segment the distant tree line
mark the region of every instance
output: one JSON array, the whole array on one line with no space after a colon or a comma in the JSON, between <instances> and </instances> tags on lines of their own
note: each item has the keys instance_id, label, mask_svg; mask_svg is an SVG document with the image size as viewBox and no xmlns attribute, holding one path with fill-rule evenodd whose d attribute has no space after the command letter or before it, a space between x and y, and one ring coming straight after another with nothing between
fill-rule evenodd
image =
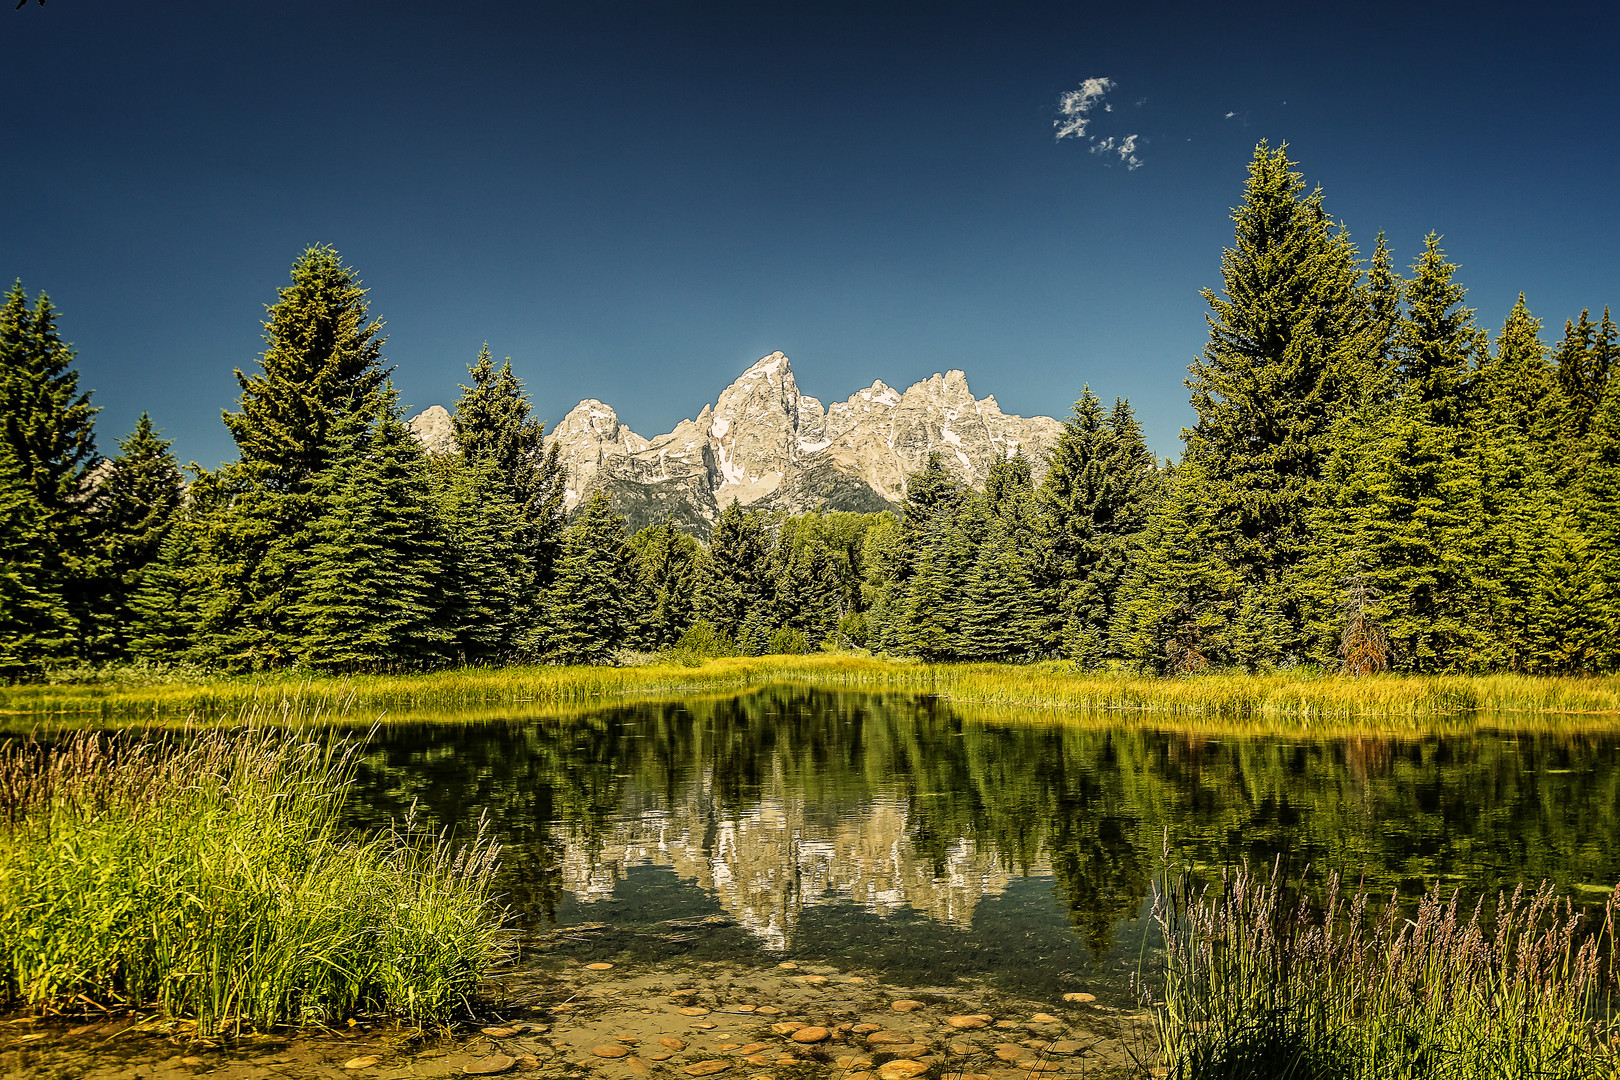
<instances>
[{"instance_id":1,"label":"distant tree line","mask_svg":"<svg viewBox=\"0 0 1620 1080\"><path fill-rule=\"evenodd\" d=\"M1085 389L1041 468L1020 454L995 463L981 492L954 479L935 455L909 481L899 513L770 515L730 504L702 541L666 523L631 534L600 493L565 514L566 473L510 366L481 353L453 413L456 451L432 456L407 428L360 281L329 246L305 251L268 314L258 372L238 373L240 410L224 414L240 456L215 470L180 466L145 415L109 461L98 456L89 404L47 298L11 288L0 315L0 675L20 680L55 666L142 659L222 669L396 670L527 661L607 662L621 649L694 655L858 648L934 661L1062 659L1172 674L1211 669L1593 672L1620 669L1620 393L1608 392L1620 337L1608 313L1571 320L1553 349L1521 297L1493 342L1477 325L1436 235L1403 278L1381 237L1365 260L1285 154L1257 146L1218 291L1206 290L1210 336L1188 379L1196 418L1178 463L1155 463L1127 401L1107 407Z\"/></svg>"}]
</instances>

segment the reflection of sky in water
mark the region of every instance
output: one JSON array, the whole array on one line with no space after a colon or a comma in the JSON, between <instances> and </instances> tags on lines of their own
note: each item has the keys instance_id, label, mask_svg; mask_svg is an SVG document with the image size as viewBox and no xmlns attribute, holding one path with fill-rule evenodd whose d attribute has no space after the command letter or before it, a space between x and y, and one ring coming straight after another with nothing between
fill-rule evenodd
<instances>
[{"instance_id":1,"label":"reflection of sky in water","mask_svg":"<svg viewBox=\"0 0 1620 1080\"><path fill-rule=\"evenodd\" d=\"M1482 735L1409 740L1222 737L1115 727L1105 718L1005 717L904 695L858 695L772 688L729 699L615 706L574 718L388 726L373 735L350 810L357 824L383 824L417 802L428 821L464 829L485 815L504 846L498 887L520 921L536 931L600 921L611 926L560 945L584 955L713 958L793 952L937 982L968 974L1044 988L1102 977L1117 985L1144 948L1143 918L1167 833L1177 858L1205 868L1284 857L1296 868L1339 869L1376 892L1412 894L1437 881L1469 891L1550 879L1599 903L1620 872L1620 752L1615 735ZM728 924L694 929L663 925L700 915Z\"/></svg>"}]
</instances>

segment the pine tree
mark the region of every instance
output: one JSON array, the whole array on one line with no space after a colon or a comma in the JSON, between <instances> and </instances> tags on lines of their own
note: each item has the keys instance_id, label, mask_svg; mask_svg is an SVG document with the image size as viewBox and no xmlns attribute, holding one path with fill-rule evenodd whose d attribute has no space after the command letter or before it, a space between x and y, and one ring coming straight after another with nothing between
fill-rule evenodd
<instances>
[{"instance_id":1,"label":"pine tree","mask_svg":"<svg viewBox=\"0 0 1620 1080\"><path fill-rule=\"evenodd\" d=\"M1589 430L1587 462L1571 495L1571 521L1579 536L1581 615L1585 625L1579 652L1591 657L1591 668L1604 671L1620 670L1620 542L1620 414L1620 393L1612 379Z\"/></svg>"},{"instance_id":2,"label":"pine tree","mask_svg":"<svg viewBox=\"0 0 1620 1080\"><path fill-rule=\"evenodd\" d=\"M1112 414L1105 417L1100 403L1087 387L1075 405L1049 457L1049 466L1038 493L1046 564L1039 568L1050 622L1055 626L1067 655L1089 666L1099 661L1112 623L1118 590L1129 571L1136 544L1155 497L1157 480L1154 464L1127 401L1117 400Z\"/></svg>"},{"instance_id":3,"label":"pine tree","mask_svg":"<svg viewBox=\"0 0 1620 1080\"><path fill-rule=\"evenodd\" d=\"M1235 211L1236 241L1223 258L1223 293L1205 290L1210 338L1188 381L1198 420L1187 436L1187 459L1198 461L1219 515L1232 517L1232 528L1221 532L1231 545L1219 553L1255 594L1239 605L1242 612L1272 611L1278 618L1251 619L1244 625L1273 635L1237 649L1258 664L1276 663L1304 651L1305 632L1298 567L1310 552L1309 510L1320 500L1320 477L1331 449L1330 432L1354 386L1375 332L1354 246L1326 214L1319 190L1309 194L1282 148L1272 152L1264 142L1256 148L1242 205Z\"/></svg>"},{"instance_id":4,"label":"pine tree","mask_svg":"<svg viewBox=\"0 0 1620 1080\"><path fill-rule=\"evenodd\" d=\"M1397 671L1431 672L1475 666L1478 641L1478 601L1472 575L1477 556L1478 487L1460 431L1432 421L1436 411L1415 385L1397 404L1368 406L1336 429L1339 446L1331 459L1326 483L1334 498L1313 515L1319 541L1307 571L1314 593L1313 658L1328 667L1345 661L1347 619L1354 616L1364 628L1374 627L1387 646L1386 664Z\"/></svg>"},{"instance_id":5,"label":"pine tree","mask_svg":"<svg viewBox=\"0 0 1620 1080\"><path fill-rule=\"evenodd\" d=\"M769 614L774 599L768 567L768 541L758 514L743 510L735 499L723 511L710 534L700 569L698 592L698 615L723 634L739 641L744 622L752 613L763 626L767 637L771 628Z\"/></svg>"},{"instance_id":6,"label":"pine tree","mask_svg":"<svg viewBox=\"0 0 1620 1080\"><path fill-rule=\"evenodd\" d=\"M1429 422L1454 429L1462 428L1468 402L1466 393L1470 366L1485 355L1485 334L1474 325L1474 311L1462 305L1467 291L1452 280L1457 267L1446 259L1438 234L1430 233L1425 240L1425 250L1412 268L1413 276L1406 288L1407 312L1395 340L1401 384L1425 406Z\"/></svg>"},{"instance_id":7,"label":"pine tree","mask_svg":"<svg viewBox=\"0 0 1620 1080\"><path fill-rule=\"evenodd\" d=\"M235 440L243 463L258 470L255 480L274 490L296 490L331 462L334 428L356 412L370 412L388 374L381 361L381 320L369 320L366 291L352 268L344 266L335 248L319 244L306 250L293 264L290 285L281 288L264 324L266 348L259 361L261 371L250 376L237 369L241 413L226 412L223 419Z\"/></svg>"},{"instance_id":8,"label":"pine tree","mask_svg":"<svg viewBox=\"0 0 1620 1080\"><path fill-rule=\"evenodd\" d=\"M1538 618L1562 619L1536 602L1547 595L1538 585L1553 522L1563 516L1559 478L1569 471L1563 459L1561 434L1567 421L1561 389L1540 338L1541 321L1532 317L1521 294L1508 316L1494 353L1478 371L1470 421L1475 467L1480 486L1477 556L1473 571L1484 607L1481 667L1526 670L1533 640L1543 633L1532 624Z\"/></svg>"},{"instance_id":9,"label":"pine tree","mask_svg":"<svg viewBox=\"0 0 1620 1080\"><path fill-rule=\"evenodd\" d=\"M875 522L863 535L860 552L861 580L860 595L866 644L875 654L898 650L898 631L901 624L900 602L903 596L902 568L910 566L910 555L905 549L901 522L889 511L876 516Z\"/></svg>"},{"instance_id":10,"label":"pine tree","mask_svg":"<svg viewBox=\"0 0 1620 1080\"><path fill-rule=\"evenodd\" d=\"M912 556L913 571L904 588L895 635L900 649L931 662L962 658L970 647L964 624L970 578L989 527L991 514L987 497L969 493L954 502L943 500L936 504Z\"/></svg>"},{"instance_id":11,"label":"pine tree","mask_svg":"<svg viewBox=\"0 0 1620 1080\"><path fill-rule=\"evenodd\" d=\"M907 477L905 498L901 519L904 547L907 551L917 551L922 535L929 531L937 517L954 511L966 498L965 488L946 469L938 452L930 452L922 468ZM899 568L900 580L904 580L909 571L903 566Z\"/></svg>"},{"instance_id":12,"label":"pine tree","mask_svg":"<svg viewBox=\"0 0 1620 1080\"><path fill-rule=\"evenodd\" d=\"M960 642L956 654L977 659L1005 662L1033 659L1047 650L1050 638L1037 579L1039 553L1035 499L1026 465L1022 470L1011 470L995 500L986 499L990 519L963 584ZM1022 486L1015 482L1021 472Z\"/></svg>"},{"instance_id":13,"label":"pine tree","mask_svg":"<svg viewBox=\"0 0 1620 1080\"><path fill-rule=\"evenodd\" d=\"M508 663L516 658L533 631L532 609L536 586L530 553L526 549L526 524L522 507L515 499L511 484L488 457L448 462L440 475L439 509L445 542L443 565L444 626L451 636L450 653L464 664Z\"/></svg>"},{"instance_id":14,"label":"pine tree","mask_svg":"<svg viewBox=\"0 0 1620 1080\"><path fill-rule=\"evenodd\" d=\"M1564 429L1561 433L1567 454L1576 455L1602 399L1607 373L1595 371L1595 339L1597 327L1590 319L1588 310L1582 309L1578 321L1566 320L1564 336L1554 354L1552 361L1566 407Z\"/></svg>"},{"instance_id":15,"label":"pine tree","mask_svg":"<svg viewBox=\"0 0 1620 1080\"><path fill-rule=\"evenodd\" d=\"M29 594L39 597L38 616L65 620L54 628L37 624L31 633L32 651L48 646L56 654L46 659L89 658L97 634L94 606L97 580L103 571L88 510L92 470L98 462L89 393L79 392L74 351L58 336L55 307L41 293L30 310L21 282L16 282L0 304L0 441L9 455L12 484L21 486L7 498L25 500L12 511L14 520L22 522L39 561L38 572L29 571Z\"/></svg>"},{"instance_id":16,"label":"pine tree","mask_svg":"<svg viewBox=\"0 0 1620 1080\"><path fill-rule=\"evenodd\" d=\"M524 534L524 550L531 572L542 589L548 581L566 523L564 504L566 478L557 445L546 448L543 424L533 418L531 402L508 359L497 369L486 344L469 370L473 385L465 386L452 417L457 443L463 459L471 463L486 462L510 488L510 495L521 511Z\"/></svg>"},{"instance_id":17,"label":"pine tree","mask_svg":"<svg viewBox=\"0 0 1620 1080\"><path fill-rule=\"evenodd\" d=\"M772 598L771 620L775 629L786 628L803 633L808 648L819 648L823 641L835 633L844 610L844 589L837 570L835 557L825 537L822 514L808 513L782 521L771 556Z\"/></svg>"},{"instance_id":18,"label":"pine tree","mask_svg":"<svg viewBox=\"0 0 1620 1080\"><path fill-rule=\"evenodd\" d=\"M1216 498L1203 461L1190 456L1169 475L1165 496L1151 512L1142 539L1141 552L1120 592L1112 634L1112 648L1139 669L1170 675L1191 674L1212 666L1256 666L1256 649L1274 636L1279 616L1264 592L1252 590L1223 553L1233 548L1236 520Z\"/></svg>"},{"instance_id":19,"label":"pine tree","mask_svg":"<svg viewBox=\"0 0 1620 1080\"><path fill-rule=\"evenodd\" d=\"M166 534L154 561L147 566L129 600L130 614L129 649L133 657L161 663L207 663L212 657L202 645L205 619L213 593L199 545L200 523L183 513Z\"/></svg>"},{"instance_id":20,"label":"pine tree","mask_svg":"<svg viewBox=\"0 0 1620 1080\"><path fill-rule=\"evenodd\" d=\"M547 595L547 642L551 656L561 662L579 664L604 662L623 642L632 617L627 608L631 569L624 520L611 511L605 494L599 491L581 507L566 531L554 581Z\"/></svg>"},{"instance_id":21,"label":"pine tree","mask_svg":"<svg viewBox=\"0 0 1620 1080\"><path fill-rule=\"evenodd\" d=\"M314 563L313 546L324 541L313 526L330 508L324 500L341 489L321 481L339 451L350 452L337 429L352 433L356 416L366 427L384 405L387 372L381 361L381 322L369 319L365 290L352 269L343 266L335 249L319 246L308 249L293 263L290 285L279 290L277 303L269 306L260 372L250 377L238 370L241 412L223 415L240 451L240 460L205 479L209 487L228 495L201 528L198 556L212 585L198 649L209 663L231 669L280 668L304 653L303 634L292 618Z\"/></svg>"},{"instance_id":22,"label":"pine tree","mask_svg":"<svg viewBox=\"0 0 1620 1080\"><path fill-rule=\"evenodd\" d=\"M701 551L697 541L670 522L641 529L629 542L634 555L633 626L630 637L632 645L640 649L656 650L674 647L697 619L695 595Z\"/></svg>"},{"instance_id":23,"label":"pine tree","mask_svg":"<svg viewBox=\"0 0 1620 1080\"><path fill-rule=\"evenodd\" d=\"M41 507L23 478L10 446L0 441L0 679L14 681L38 675L45 664L62 656L66 650L65 636L71 622L57 580L45 568L46 546L40 523Z\"/></svg>"},{"instance_id":24,"label":"pine tree","mask_svg":"<svg viewBox=\"0 0 1620 1080\"><path fill-rule=\"evenodd\" d=\"M444 660L452 636L438 625L443 542L433 504L424 450L399 415L392 391L384 388L373 416L351 415L332 428L327 456L332 465L317 477L316 493L327 509L313 525L308 567L300 576L291 618L297 634L293 657L300 663L325 671L411 670Z\"/></svg>"},{"instance_id":25,"label":"pine tree","mask_svg":"<svg viewBox=\"0 0 1620 1080\"><path fill-rule=\"evenodd\" d=\"M132 617L130 599L139 591L144 574L157 557L184 499L184 481L178 464L170 451L171 441L160 438L149 416L143 412L131 434L119 442L119 448L95 496L94 508L104 549L104 590L97 605L112 655L128 655Z\"/></svg>"}]
</instances>

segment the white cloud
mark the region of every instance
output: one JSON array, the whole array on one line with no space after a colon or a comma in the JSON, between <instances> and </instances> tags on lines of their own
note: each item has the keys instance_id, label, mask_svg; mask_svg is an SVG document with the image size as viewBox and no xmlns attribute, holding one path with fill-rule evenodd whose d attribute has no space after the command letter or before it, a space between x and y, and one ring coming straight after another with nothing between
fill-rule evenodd
<instances>
[{"instance_id":1,"label":"white cloud","mask_svg":"<svg viewBox=\"0 0 1620 1080\"><path fill-rule=\"evenodd\" d=\"M1060 118L1054 121L1054 126L1057 130L1056 138L1084 138L1091 119L1090 114L1093 109L1116 84L1110 79L1103 76L1084 79L1079 89L1064 93L1059 100ZM1105 103L1105 111L1111 111Z\"/></svg>"},{"instance_id":2,"label":"white cloud","mask_svg":"<svg viewBox=\"0 0 1620 1080\"><path fill-rule=\"evenodd\" d=\"M1116 154L1130 172L1142 166L1142 161L1136 153L1138 134L1130 134L1121 139L1116 139L1112 136L1099 140L1093 137L1089 149L1093 155L1107 155Z\"/></svg>"},{"instance_id":3,"label":"white cloud","mask_svg":"<svg viewBox=\"0 0 1620 1080\"><path fill-rule=\"evenodd\" d=\"M1098 118L1098 105L1102 114L1113 113L1112 104L1104 99L1117 85L1113 80L1105 77L1086 78L1078 89L1064 93L1059 100L1060 118L1054 122L1057 139L1073 138L1088 141L1090 153L1097 155L1117 155L1130 172L1144 164L1136 152L1139 136L1134 133L1117 137L1112 134L1104 138L1090 132L1090 127ZM1141 106L1147 99L1142 97L1136 104Z\"/></svg>"}]
</instances>

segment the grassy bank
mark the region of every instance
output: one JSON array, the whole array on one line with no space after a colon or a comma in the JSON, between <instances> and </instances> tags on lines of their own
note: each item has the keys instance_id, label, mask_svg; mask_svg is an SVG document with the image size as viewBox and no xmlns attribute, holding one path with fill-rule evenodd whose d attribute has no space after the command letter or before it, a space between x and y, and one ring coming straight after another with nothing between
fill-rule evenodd
<instances>
[{"instance_id":1,"label":"grassy bank","mask_svg":"<svg viewBox=\"0 0 1620 1080\"><path fill-rule=\"evenodd\" d=\"M497 956L498 915L487 892L496 851L480 838L457 851L441 838L400 833L367 839L350 835L337 824L338 809L355 767L352 754L340 747L252 729L244 733L185 733L158 741L77 735L53 747L15 741L0 750L0 1004L43 1010L158 1007L171 1016L193 1018L204 1032L235 1024L334 1023L357 1013L384 1013L424 1023L443 1021L465 1006L485 966Z\"/></svg>"},{"instance_id":2,"label":"grassy bank","mask_svg":"<svg viewBox=\"0 0 1620 1080\"><path fill-rule=\"evenodd\" d=\"M1364 893L1341 898L1333 881L1321 915L1290 901L1286 883L1243 869L1207 891L1195 890L1186 877L1165 884L1154 911L1167 943L1165 982L1155 1011L1163 1061L1174 1078L1209 1080L1455 1078L1459 1080L1519 1080L1527 1077L1608 1080L1620 1071L1620 1031L1614 949L1620 887L1610 896L1602 926L1586 925L1569 901L1556 898L1551 885L1467 906L1435 889L1423 898L1412 917L1397 903L1368 918L1376 899Z\"/></svg>"},{"instance_id":3,"label":"grassy bank","mask_svg":"<svg viewBox=\"0 0 1620 1080\"><path fill-rule=\"evenodd\" d=\"M1284 674L1220 674L1171 679L1077 672L1065 665L921 665L844 654L712 659L695 666L657 663L633 667L528 667L461 669L400 676L302 677L294 675L0 687L0 709L14 716L130 720L233 715L245 708L298 711L314 703L341 703L367 712L506 709L521 712L556 706L728 691L774 683L854 690L922 693L977 706L1119 712L1224 721L1260 721L1279 728L1368 721L1396 730L1488 714L1524 717L1584 717L1597 724L1620 720L1620 677L1542 678L1515 675L1346 677Z\"/></svg>"}]
</instances>

